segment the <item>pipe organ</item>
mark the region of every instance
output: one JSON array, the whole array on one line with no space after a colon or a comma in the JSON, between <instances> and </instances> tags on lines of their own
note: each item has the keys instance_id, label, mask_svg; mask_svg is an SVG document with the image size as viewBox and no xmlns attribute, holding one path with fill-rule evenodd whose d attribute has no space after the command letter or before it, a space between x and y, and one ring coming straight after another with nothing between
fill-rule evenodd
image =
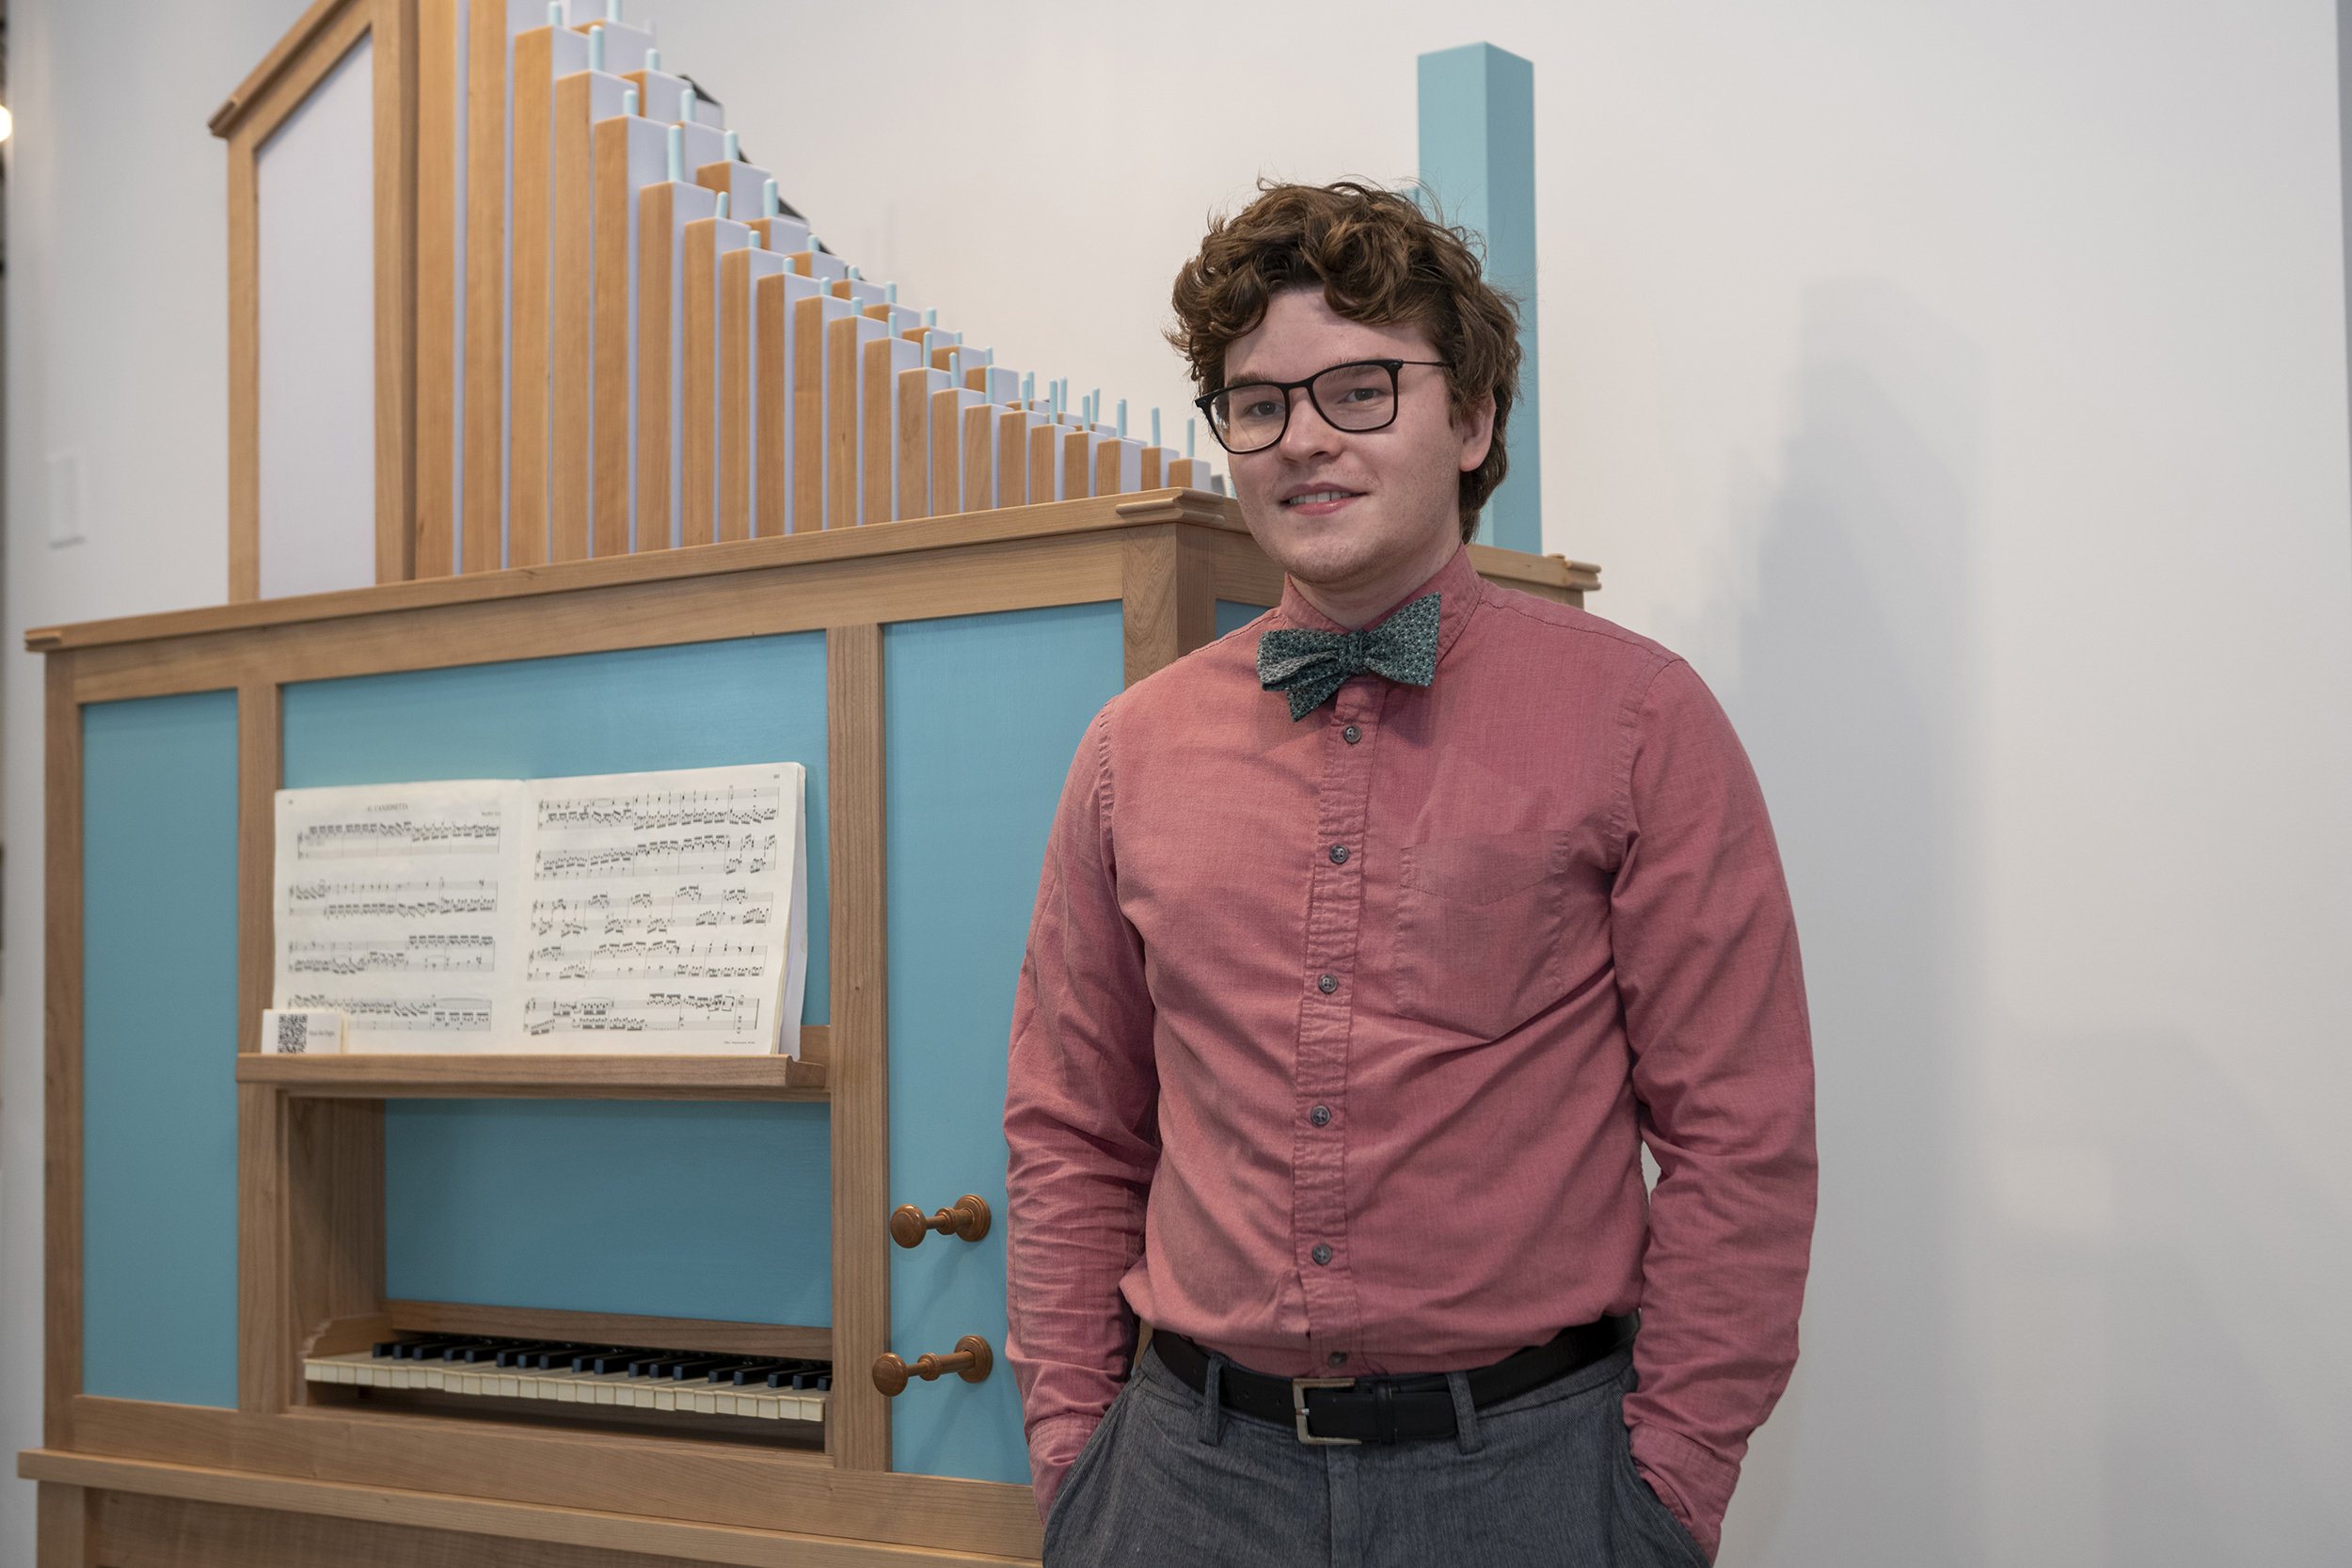
<instances>
[{"instance_id":1,"label":"pipe organ","mask_svg":"<svg viewBox=\"0 0 2352 1568\"><path fill-rule=\"evenodd\" d=\"M1016 1389L1004 1370L1003 1066L1012 994L1053 804L1085 724L1116 692L1276 604L1282 584L1203 461L994 355L822 245L644 25L520 0L319 0L213 119L230 160L230 604L27 633L47 664L46 1345L43 1442L18 1464L40 1487L41 1565L532 1563L547 1567L1030 1560L1041 1549ZM787 761L806 767L808 979L797 1056L263 1053L260 1020L272 996L275 792L313 785L560 777ZM1591 566L1473 545L1488 578L1571 603L1598 584ZM272 214L288 195L352 216L290 235Z\"/></svg>"}]
</instances>

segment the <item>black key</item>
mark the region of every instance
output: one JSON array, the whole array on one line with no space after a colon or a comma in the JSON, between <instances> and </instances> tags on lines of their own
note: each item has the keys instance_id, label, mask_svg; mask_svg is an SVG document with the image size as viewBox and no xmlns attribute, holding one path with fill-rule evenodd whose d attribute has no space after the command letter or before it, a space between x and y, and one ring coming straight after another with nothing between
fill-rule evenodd
<instances>
[{"instance_id":1,"label":"black key","mask_svg":"<svg viewBox=\"0 0 2352 1568\"><path fill-rule=\"evenodd\" d=\"M673 1381L702 1380L705 1374L717 1368L731 1367L739 1361L740 1357L721 1355L706 1355L702 1357L670 1365L665 1375Z\"/></svg>"},{"instance_id":2,"label":"black key","mask_svg":"<svg viewBox=\"0 0 2352 1568\"><path fill-rule=\"evenodd\" d=\"M628 1372L633 1377L645 1376L659 1378L667 1377L670 1368L696 1358L691 1353L658 1352L641 1353L638 1358L628 1364Z\"/></svg>"},{"instance_id":3,"label":"black key","mask_svg":"<svg viewBox=\"0 0 2352 1568\"><path fill-rule=\"evenodd\" d=\"M496 1365L502 1369L526 1367L529 1358L550 1353L569 1354L579 1347L566 1343L553 1343L547 1341L524 1341L507 1345L499 1351L495 1358Z\"/></svg>"},{"instance_id":4,"label":"black key","mask_svg":"<svg viewBox=\"0 0 2352 1568\"><path fill-rule=\"evenodd\" d=\"M816 1381L816 1388L820 1391L830 1391L833 1386L833 1376L828 1373L819 1376Z\"/></svg>"},{"instance_id":5,"label":"black key","mask_svg":"<svg viewBox=\"0 0 2352 1568\"><path fill-rule=\"evenodd\" d=\"M727 1383L739 1386L765 1383L771 1374L780 1370L787 1371L796 1364L789 1361L767 1360L740 1362L733 1367L714 1369L709 1375L709 1382Z\"/></svg>"},{"instance_id":6,"label":"black key","mask_svg":"<svg viewBox=\"0 0 2352 1568\"><path fill-rule=\"evenodd\" d=\"M490 1341L466 1341L446 1346L438 1358L446 1362L458 1362L470 1364L492 1360L501 1347L498 1343Z\"/></svg>"},{"instance_id":7,"label":"black key","mask_svg":"<svg viewBox=\"0 0 2352 1568\"><path fill-rule=\"evenodd\" d=\"M443 1350L451 1345L465 1342L460 1339L445 1337L400 1342L394 1349L394 1359L421 1360L438 1360Z\"/></svg>"},{"instance_id":8,"label":"black key","mask_svg":"<svg viewBox=\"0 0 2352 1568\"><path fill-rule=\"evenodd\" d=\"M644 1355L644 1349L633 1347L610 1347L605 1350L584 1354L572 1359L572 1370L600 1375L631 1370L631 1363Z\"/></svg>"}]
</instances>

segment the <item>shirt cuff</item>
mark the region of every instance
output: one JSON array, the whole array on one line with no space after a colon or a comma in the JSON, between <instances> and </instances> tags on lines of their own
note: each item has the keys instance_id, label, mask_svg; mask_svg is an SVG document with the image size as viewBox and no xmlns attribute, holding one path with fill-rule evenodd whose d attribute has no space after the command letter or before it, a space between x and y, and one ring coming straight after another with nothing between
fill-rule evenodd
<instances>
[{"instance_id":1,"label":"shirt cuff","mask_svg":"<svg viewBox=\"0 0 2352 1568\"><path fill-rule=\"evenodd\" d=\"M1038 1423L1027 1434L1036 1504L1041 1524L1049 1518L1052 1505L1065 1477L1103 1418L1073 1414L1052 1418Z\"/></svg>"},{"instance_id":2,"label":"shirt cuff","mask_svg":"<svg viewBox=\"0 0 2352 1568\"><path fill-rule=\"evenodd\" d=\"M1720 1546L1722 1520L1739 1476L1739 1467L1723 1461L1708 1449L1678 1433L1653 1424L1631 1425L1630 1443L1636 1466L1670 1512L1684 1526L1711 1564Z\"/></svg>"}]
</instances>

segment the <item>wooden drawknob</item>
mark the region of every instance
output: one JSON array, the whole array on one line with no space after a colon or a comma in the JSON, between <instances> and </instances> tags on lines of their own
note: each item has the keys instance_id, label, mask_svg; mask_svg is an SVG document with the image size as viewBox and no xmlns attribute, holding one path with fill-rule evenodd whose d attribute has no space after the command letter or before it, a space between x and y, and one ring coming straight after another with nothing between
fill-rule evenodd
<instances>
[{"instance_id":1,"label":"wooden drawknob","mask_svg":"<svg viewBox=\"0 0 2352 1568\"><path fill-rule=\"evenodd\" d=\"M895 1397L905 1389L912 1376L930 1382L952 1371L968 1383L977 1384L987 1379L993 1369L993 1352L987 1340L978 1335L967 1335L959 1339L954 1352L946 1355L924 1354L911 1367L894 1353L884 1353L873 1365L873 1379L877 1389L886 1397Z\"/></svg>"},{"instance_id":2,"label":"wooden drawknob","mask_svg":"<svg viewBox=\"0 0 2352 1568\"><path fill-rule=\"evenodd\" d=\"M928 1217L912 1204L898 1206L890 1216L889 1227L893 1239L902 1247L913 1248L924 1240L928 1232L935 1230L946 1235L959 1235L968 1242L978 1242L988 1233L992 1221L990 1208L980 1196L967 1194L958 1199L953 1208L943 1208Z\"/></svg>"}]
</instances>

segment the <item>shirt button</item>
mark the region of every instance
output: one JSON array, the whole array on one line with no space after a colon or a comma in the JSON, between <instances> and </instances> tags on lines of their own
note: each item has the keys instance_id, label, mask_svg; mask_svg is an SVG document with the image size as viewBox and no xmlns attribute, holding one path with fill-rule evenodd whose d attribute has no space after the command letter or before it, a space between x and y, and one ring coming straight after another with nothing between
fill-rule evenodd
<instances>
[{"instance_id":1,"label":"shirt button","mask_svg":"<svg viewBox=\"0 0 2352 1568\"><path fill-rule=\"evenodd\" d=\"M1334 845L1329 851L1329 858L1333 864L1344 864L1350 857L1350 851L1344 845Z\"/></svg>"},{"instance_id":2,"label":"shirt button","mask_svg":"<svg viewBox=\"0 0 2352 1568\"><path fill-rule=\"evenodd\" d=\"M1310 1113L1311 1123L1318 1128L1327 1126L1332 1118L1332 1113L1327 1105L1315 1105Z\"/></svg>"},{"instance_id":3,"label":"shirt button","mask_svg":"<svg viewBox=\"0 0 2352 1568\"><path fill-rule=\"evenodd\" d=\"M1343 729L1343 734L1344 741L1351 745L1357 744L1361 738L1361 731L1357 725L1349 724Z\"/></svg>"},{"instance_id":4,"label":"shirt button","mask_svg":"<svg viewBox=\"0 0 2352 1568\"><path fill-rule=\"evenodd\" d=\"M1317 1265L1327 1265L1332 1260L1333 1249L1327 1243L1319 1243L1311 1250L1311 1257Z\"/></svg>"},{"instance_id":5,"label":"shirt button","mask_svg":"<svg viewBox=\"0 0 2352 1568\"><path fill-rule=\"evenodd\" d=\"M1334 993L1338 988L1339 982L1334 974L1325 974L1319 977L1317 984L1319 990L1326 995Z\"/></svg>"},{"instance_id":6,"label":"shirt button","mask_svg":"<svg viewBox=\"0 0 2352 1568\"><path fill-rule=\"evenodd\" d=\"M1344 1365L1348 1359L1347 1352L1334 1352L1327 1354L1327 1363L1330 1367L1337 1368Z\"/></svg>"}]
</instances>

